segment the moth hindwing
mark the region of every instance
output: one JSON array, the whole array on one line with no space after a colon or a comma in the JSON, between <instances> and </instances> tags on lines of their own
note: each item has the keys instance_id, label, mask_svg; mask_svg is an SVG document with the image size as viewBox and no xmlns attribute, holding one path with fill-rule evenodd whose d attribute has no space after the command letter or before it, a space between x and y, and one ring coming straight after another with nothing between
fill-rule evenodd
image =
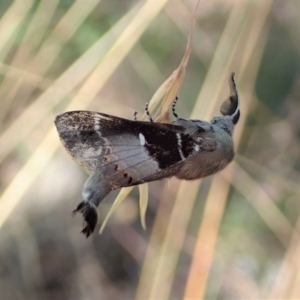
<instances>
[{"instance_id":1,"label":"moth hindwing","mask_svg":"<svg viewBox=\"0 0 300 300\"><path fill-rule=\"evenodd\" d=\"M210 175L222 169L233 159L234 153L232 137L233 129L239 118L239 102L233 74L230 78L231 94L221 110L222 116L214 118L211 123L199 120L186 120L179 118L175 112L175 103L172 110L177 120L171 124L154 123L149 115L150 122L129 120L101 113L88 111L73 111L64 113L56 117L55 123L61 140L66 149L74 159L89 175L83 189L83 200L73 212L82 212L86 224L82 231L87 237L93 232L97 222L97 215L96 208L106 195L114 189L136 185L173 176L181 179L192 180Z\"/></svg>"}]
</instances>

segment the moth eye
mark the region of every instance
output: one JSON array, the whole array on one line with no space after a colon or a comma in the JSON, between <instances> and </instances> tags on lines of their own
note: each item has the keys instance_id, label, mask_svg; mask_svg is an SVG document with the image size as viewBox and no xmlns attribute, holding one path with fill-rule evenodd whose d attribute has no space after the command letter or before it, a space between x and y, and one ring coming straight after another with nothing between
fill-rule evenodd
<instances>
[{"instance_id":1,"label":"moth eye","mask_svg":"<svg viewBox=\"0 0 300 300\"><path fill-rule=\"evenodd\" d=\"M129 173L125 172L123 176L126 178L129 177Z\"/></svg>"}]
</instances>

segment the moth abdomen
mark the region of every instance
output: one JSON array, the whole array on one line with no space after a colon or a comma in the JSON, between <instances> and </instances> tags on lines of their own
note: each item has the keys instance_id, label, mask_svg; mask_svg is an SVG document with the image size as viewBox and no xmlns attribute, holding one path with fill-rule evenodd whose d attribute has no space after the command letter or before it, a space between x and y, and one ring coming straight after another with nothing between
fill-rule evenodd
<instances>
[{"instance_id":1,"label":"moth abdomen","mask_svg":"<svg viewBox=\"0 0 300 300\"><path fill-rule=\"evenodd\" d=\"M73 212L73 214L80 212L83 216L85 223L83 228L82 233L89 237L94 230L98 221L97 207L102 200L104 199L107 194L113 190L112 186L108 179L107 179L101 174L92 174L87 180L84 186L83 193L83 201L78 204L77 208Z\"/></svg>"}]
</instances>

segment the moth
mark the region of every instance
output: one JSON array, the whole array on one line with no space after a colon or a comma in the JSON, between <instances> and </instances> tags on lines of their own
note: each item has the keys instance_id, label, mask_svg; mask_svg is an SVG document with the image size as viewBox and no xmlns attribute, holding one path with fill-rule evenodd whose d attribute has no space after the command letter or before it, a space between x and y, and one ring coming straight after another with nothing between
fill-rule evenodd
<instances>
[{"instance_id":1,"label":"moth","mask_svg":"<svg viewBox=\"0 0 300 300\"><path fill-rule=\"evenodd\" d=\"M233 130L239 119L240 115L239 98L235 81L235 76L233 72L229 78L230 95L220 108L221 116L214 117L210 122L199 120L188 120L179 118L175 111L175 102L173 106L173 114L176 120L171 123L157 123L153 121L146 107L150 122L125 119L103 113L88 111L72 111L66 112L56 117L55 124L60 138L65 148L77 163L90 175L85 183L82 194L83 199L72 213L81 212L85 221L82 233L88 237L93 232L97 223L97 208L100 202L112 191L124 187L128 187L175 176L180 179L193 180L211 175L225 168L234 158Z\"/></svg>"}]
</instances>

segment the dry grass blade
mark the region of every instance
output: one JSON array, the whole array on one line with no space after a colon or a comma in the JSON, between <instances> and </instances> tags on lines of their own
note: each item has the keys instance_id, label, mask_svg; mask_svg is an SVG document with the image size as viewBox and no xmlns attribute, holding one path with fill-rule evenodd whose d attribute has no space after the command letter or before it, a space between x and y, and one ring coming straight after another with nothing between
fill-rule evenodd
<instances>
[{"instance_id":1,"label":"dry grass blade","mask_svg":"<svg viewBox=\"0 0 300 300\"><path fill-rule=\"evenodd\" d=\"M146 256L143 264L135 299L169 299L167 298L153 296L151 292L159 290L162 295L163 291L165 295L169 293L169 287L172 282L174 274L174 267L173 262L178 259L177 255L181 248L181 242L184 238L186 225L185 210L188 209L187 213L191 214L192 210L192 206L186 205L188 199L196 197L197 187L199 186L199 182L194 181L190 185L188 190L180 185L177 195L179 200L184 208L184 211L173 210L170 212L171 207L162 204L164 200L169 200L169 189L165 188L165 194L168 193L167 199L161 199L162 202L159 208L151 235L149 244L147 248ZM174 218L175 213L177 215L175 227L168 226L170 218ZM167 232L164 232L165 225L167 228ZM157 273L164 276L157 276Z\"/></svg>"},{"instance_id":2,"label":"dry grass blade","mask_svg":"<svg viewBox=\"0 0 300 300\"><path fill-rule=\"evenodd\" d=\"M149 105L149 112L152 113L157 106L162 102L158 117L154 118L156 122L166 123L170 123L169 109L173 102L175 98L178 94L182 83L184 78L185 70L190 55L194 21L194 15L200 1L198 1L196 6L194 12L191 24L190 32L187 44L186 49L181 62L179 66L165 82L160 86L151 99ZM148 188L144 187L146 188L140 189L140 203L148 204L143 200L148 198ZM140 207L141 220L144 229L146 227L145 223L145 215L147 207L142 206L144 207ZM141 119L146 120L148 116L145 112ZM109 215L111 215L112 211L109 211ZM122 190L119 192L122 193ZM145 194L147 191L147 195Z\"/></svg>"},{"instance_id":3,"label":"dry grass blade","mask_svg":"<svg viewBox=\"0 0 300 300\"><path fill-rule=\"evenodd\" d=\"M139 198L140 208L140 214L141 224L144 230L146 230L146 224L145 217L148 204L148 184L142 184L144 185L139 185L140 199Z\"/></svg>"},{"instance_id":4,"label":"dry grass blade","mask_svg":"<svg viewBox=\"0 0 300 300\"><path fill-rule=\"evenodd\" d=\"M193 33L193 29L195 21L195 16L200 0L198 0L195 7L193 12L192 17L188 39L184 55L179 66L173 73L166 81L166 83L170 84L170 87L166 89L163 101L161 108L161 114L157 117L156 122L165 122L170 123L169 110L175 98L179 93L180 88L182 83L184 79L185 71L190 56L192 45ZM150 100L150 104L151 106L151 101L155 101L155 98Z\"/></svg>"},{"instance_id":5,"label":"dry grass blade","mask_svg":"<svg viewBox=\"0 0 300 300\"><path fill-rule=\"evenodd\" d=\"M41 122L42 122L49 113L56 105L60 103L61 99L69 95L92 71L112 46L116 39L123 31L126 26L140 10L140 4L135 6L122 18L102 37L61 75L58 78L48 89L31 104L27 108L13 123L9 125L0 137L0 143L5 146L0 148L0 161L2 161L14 148L21 140L25 139L28 134ZM81 108L85 108L86 100L82 104ZM88 93L84 96L88 98ZM19 128L24 129L19 132Z\"/></svg>"},{"instance_id":6,"label":"dry grass blade","mask_svg":"<svg viewBox=\"0 0 300 300\"><path fill-rule=\"evenodd\" d=\"M48 38L43 42L41 47L35 55L31 57L32 53L36 52L35 47L39 44L40 40L45 34L42 30L46 30L48 23L52 18L58 3L57 1L42 1L35 13L35 17L31 22L23 41L23 47L20 47L11 64L24 70L25 71L16 78L12 78L7 74L8 78L3 82L0 92L0 96L5 97L5 102L10 103L22 90L22 101L25 102L32 94L35 88L39 86L42 78L51 66L65 45L71 38L76 31L90 13L101 0L95 0L87 1L81 0L74 3L58 23ZM8 109L8 105L4 105L5 109L0 112L0 119L2 119ZM35 74L37 77L27 77L27 70ZM32 34L36 37L33 43ZM61 37L58 43L57 36ZM35 30L39 27L39 33Z\"/></svg>"},{"instance_id":7,"label":"dry grass blade","mask_svg":"<svg viewBox=\"0 0 300 300\"><path fill-rule=\"evenodd\" d=\"M299 262L300 240L299 234L300 230L300 216L295 224L295 229L291 238L289 246L280 267L270 291L265 293L265 299L297 299L300 297L299 282L299 270L300 266Z\"/></svg>"},{"instance_id":8,"label":"dry grass blade","mask_svg":"<svg viewBox=\"0 0 300 300\"><path fill-rule=\"evenodd\" d=\"M209 194L207 198L201 226L198 235L196 247L186 288L185 297L205 298L207 283L212 263L221 221L224 211L228 193L230 187L229 183L224 182L217 174L213 179ZM248 78L248 86L249 91L253 90L255 74L257 74L258 67L261 59L263 45L265 45L266 36L264 28L266 19L272 5L272 1L267 1L262 4L257 4L250 10L252 14L248 15L248 8L252 6L251 0L247 4L243 3L236 3L236 8L233 7L232 13L237 12L242 9L244 14L244 17L239 26L241 30L233 46L231 60L224 60L228 63L231 62L234 66L238 59L242 67L238 75ZM261 41L261 48L252 57L252 52L247 51L246 55L240 55L239 48L244 46L243 37L249 41L247 45L251 50ZM236 144L238 144L245 120L243 117L237 127L237 131L235 135ZM244 115L246 115L250 105L250 100L245 97L241 96L242 100L242 110ZM215 204L216 192L221 187L223 192L218 194L218 205ZM254 22L259 27L258 31L253 31L249 30ZM226 70L235 69L227 64ZM210 69L213 75L215 70L212 65ZM225 170L228 175L229 170ZM259 10L260 14L256 14ZM252 77L253 81L249 80ZM236 61L233 60L234 56Z\"/></svg>"},{"instance_id":9,"label":"dry grass blade","mask_svg":"<svg viewBox=\"0 0 300 300\"><path fill-rule=\"evenodd\" d=\"M156 89L159 83L163 82L165 78L161 71L147 52L145 52L141 45L138 42L127 58L130 60L130 63L134 69L139 78L142 79L143 83L152 91ZM149 72L145 72L145 67L146 65L149 70ZM137 62L136 57L139 57L139 60ZM151 76L148 75L151 74Z\"/></svg>"},{"instance_id":10,"label":"dry grass blade","mask_svg":"<svg viewBox=\"0 0 300 300\"><path fill-rule=\"evenodd\" d=\"M199 59L206 67L208 58L209 59L210 53L214 53L215 49L211 39L204 30L200 27L198 23L196 23L193 33L194 37L193 39L202 42L197 48L197 44L194 43L193 48L193 52L195 52L199 58ZM176 20L176 24L179 30L185 34L185 29L187 29L188 25L186 21L189 18L190 14L189 8L187 7L186 3L178 0L174 0L173 5L166 8L166 13L169 15L171 19ZM205 5L204 0L202 5Z\"/></svg>"},{"instance_id":11,"label":"dry grass blade","mask_svg":"<svg viewBox=\"0 0 300 300\"><path fill-rule=\"evenodd\" d=\"M172 74L162 85L157 91L152 98L150 102L150 111L155 106L157 106L159 102L163 99L160 115L156 118L156 122L166 122L166 123L170 122L169 109L173 102L175 98L178 94L185 75L185 69L189 59L191 51L191 46L193 34L193 28L195 20L195 14L198 7L200 1L197 1L192 17L190 30L187 45L181 62L179 66ZM139 289L137 293L137 298L145 297L144 292ZM145 212L140 212L144 217ZM140 197L146 197L143 193ZM143 281L143 278L140 280ZM140 285L143 286L143 284Z\"/></svg>"},{"instance_id":12,"label":"dry grass blade","mask_svg":"<svg viewBox=\"0 0 300 300\"><path fill-rule=\"evenodd\" d=\"M58 1L42 1L35 12L33 17L24 36L22 41L22 45L18 48L13 60L10 64L11 68L5 73L5 77L1 85L0 93L0 97L3 98L2 107L0 114L0 123L2 121L13 104L12 105L13 96L17 91L16 87L17 83L25 75L21 73L18 77L13 76L14 72L14 68L25 69L28 62L32 59L31 55L35 52L52 18L58 5Z\"/></svg>"},{"instance_id":13,"label":"dry grass blade","mask_svg":"<svg viewBox=\"0 0 300 300\"><path fill-rule=\"evenodd\" d=\"M57 134L54 127L47 135L31 157L17 174L12 181L6 188L2 194L0 198L0 207L1 211L0 220L0 230L4 223L11 214L14 208L16 207L26 191L34 181L39 174L47 164L55 152L57 148L52 145L57 143Z\"/></svg>"},{"instance_id":14,"label":"dry grass blade","mask_svg":"<svg viewBox=\"0 0 300 300\"><path fill-rule=\"evenodd\" d=\"M121 189L121 190L107 214L100 228L99 233L101 234L105 228L106 225L108 221L112 215L126 198L129 194L132 191L133 187L127 187L129 188L125 188Z\"/></svg>"},{"instance_id":15,"label":"dry grass blade","mask_svg":"<svg viewBox=\"0 0 300 300\"><path fill-rule=\"evenodd\" d=\"M260 9L259 5L248 17L248 9L249 3L245 3L235 2L231 15L224 30L222 37L207 76L201 90L198 101L192 114L192 117L199 116L199 111L206 111L206 118L211 115L213 110L217 103L216 99L222 97L225 79L232 70L237 70L238 78L240 78L242 74L238 72L236 65L240 62L245 61L249 61L249 57L243 57L238 50L247 38L249 33L249 28L248 24L253 23L255 18L255 12ZM141 279L143 290L139 289L138 298L146 297L167 299L169 297L172 283L175 275L175 270L179 255L182 246L184 235L180 236L176 239L176 248L174 245L174 240L172 237L178 227L178 222L182 226L181 230L185 231L197 193L198 185L193 185L194 191L192 193L190 183L182 182L179 190L189 190L195 197L189 197L189 202L185 202L180 201L180 195L176 198L176 202L171 215L167 232L163 246L158 252L159 257L153 272L153 262L151 269L144 270ZM208 197L206 208L198 238L201 243L196 246L196 252L192 263L192 267L185 296L187 298L203 298L210 267L212 261L215 244L218 233L218 229L226 201L226 197L229 185L216 176L212 182L211 192ZM205 247L207 243L206 267L200 275L198 272L199 268L197 268L199 253L197 249ZM215 195L213 191L218 190L220 185L224 186L222 195L218 194L218 205L214 205ZM268 2L265 6L264 14L260 15L262 20L266 17L271 2ZM251 37L252 44L249 46L254 47L257 41ZM147 260L152 258L146 256L145 269L148 265ZM213 211L214 221L210 221L211 214ZM262 27L265 22L258 22ZM243 105L243 113L245 113L245 109ZM158 283L164 282L163 286ZM153 236L157 233L153 231ZM208 239L211 243L207 244ZM214 89L210 88L214 85Z\"/></svg>"},{"instance_id":16,"label":"dry grass blade","mask_svg":"<svg viewBox=\"0 0 300 300\"><path fill-rule=\"evenodd\" d=\"M5 13L0 22L0 60L3 61L10 50L13 43L12 37L13 37L16 31L20 25L24 20L26 16L34 2L31 0L19 0L11 2L12 4Z\"/></svg>"},{"instance_id":17,"label":"dry grass blade","mask_svg":"<svg viewBox=\"0 0 300 300\"><path fill-rule=\"evenodd\" d=\"M283 189L285 189L293 192L300 195L299 186L298 182L295 181L294 178L288 178L284 177L284 175L279 172L275 173L271 170L270 170L266 167L255 162L242 155L238 155L237 157L237 161L241 167L242 167L248 171L250 170L254 172L258 176L266 178L273 182L278 186L279 186Z\"/></svg>"},{"instance_id":18,"label":"dry grass blade","mask_svg":"<svg viewBox=\"0 0 300 300\"><path fill-rule=\"evenodd\" d=\"M162 101L161 108L159 115L155 120L157 122L166 123L170 123L169 110L175 98L179 93L180 87L184 79L185 70L190 54L191 50L192 30L192 26L191 29L186 49L181 62L179 66L172 74L159 88L151 99L149 104L149 108L150 112ZM148 199L148 188L146 183L144 188L140 190L140 204L142 203L146 205L140 206L140 212L142 225L145 230L146 227L145 221L145 217L147 206L147 201L144 201L144 199ZM147 117L145 113L142 117L143 120ZM193 27L194 21L194 17L191 23Z\"/></svg>"},{"instance_id":19,"label":"dry grass blade","mask_svg":"<svg viewBox=\"0 0 300 300\"><path fill-rule=\"evenodd\" d=\"M67 109L71 110L80 108L88 95L91 98L95 97L97 93L103 86L107 80L114 72L124 58L145 30L149 24L162 8L168 0L160 1L160 5L155 6L150 2L146 2L144 6L139 11L135 18L131 22L123 31L119 36L117 40L103 57L103 59L96 68L82 87Z\"/></svg>"},{"instance_id":20,"label":"dry grass blade","mask_svg":"<svg viewBox=\"0 0 300 300\"><path fill-rule=\"evenodd\" d=\"M0 2L0 96L2 107L0 111L0 174L2 190L0 196L0 260L3 264L0 274L1 299L46 299L50 298L111 299L300 299L300 223L299 210L300 144L299 140L300 116L299 88L300 60L299 23L300 5L297 1L247 0L202 0L194 27L193 40L185 38L190 24L191 9L198 0L128 1L80 0L76 1L17 0ZM212 116L219 115L221 103L228 98L228 75L234 71L240 97L241 117L234 131L234 144L238 153L233 162L221 173L206 179L187 182L176 178L150 183L148 205L148 184L142 185L127 197L133 187L123 189L111 207L113 192L99 205L101 232L113 213L112 225L100 236L96 233L88 239L80 233L82 217L71 218L71 211L81 198L82 182L86 176L63 149L53 123L55 115L67 110L88 109L131 119L135 108L142 120L149 121L140 102L149 102L151 115L155 122L168 122L173 118L170 106L177 94L179 99L174 116L209 121ZM186 44L185 54L179 67L179 62Z\"/></svg>"},{"instance_id":21,"label":"dry grass blade","mask_svg":"<svg viewBox=\"0 0 300 300\"><path fill-rule=\"evenodd\" d=\"M296 234L292 226L283 214L277 207L272 200L264 190L264 189L257 184L254 179L252 179L248 173L241 168L238 164L234 162L233 165L233 177L230 171L232 170L226 170L222 173L228 181L232 182L232 185L254 206L258 213L284 246L288 247L291 236Z\"/></svg>"}]
</instances>

